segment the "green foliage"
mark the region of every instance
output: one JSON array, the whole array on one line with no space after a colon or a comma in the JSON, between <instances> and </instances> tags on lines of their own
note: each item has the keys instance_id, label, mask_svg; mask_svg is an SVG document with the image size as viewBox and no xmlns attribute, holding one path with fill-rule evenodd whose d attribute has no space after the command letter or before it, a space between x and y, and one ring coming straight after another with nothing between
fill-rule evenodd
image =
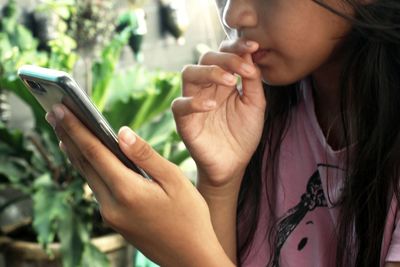
<instances>
[{"instance_id":1,"label":"green foliage","mask_svg":"<svg viewBox=\"0 0 400 267\"><path fill-rule=\"evenodd\" d=\"M57 188L48 173L37 179L34 184L36 190L33 196L34 204L35 219L33 225L38 235L38 241L46 246L55 240L55 233L61 242L61 250L63 257L63 266L92 266L90 265L81 265L82 261L99 261L99 254L101 254L90 242L90 233L92 227L88 218L93 215L95 207L89 203L83 198L84 194L83 189L83 180L79 179L73 180L69 186L68 190ZM103 254L102 261L102 265L95 266L107 266L108 262ZM85 260L83 256L85 250L91 252Z\"/></svg>"},{"instance_id":2,"label":"green foliage","mask_svg":"<svg viewBox=\"0 0 400 267\"><path fill-rule=\"evenodd\" d=\"M180 78L177 73L155 72L149 72L140 66L136 66L125 71L121 71L114 74L113 78L109 81L108 91L108 95L104 102L104 108L103 113L114 129L119 129L122 125L127 125L133 129L143 138L148 142L161 154L178 165L190 156L184 146L179 146L181 141L176 132L174 121L170 108L172 102L180 93Z\"/></svg>"},{"instance_id":3,"label":"green foliage","mask_svg":"<svg viewBox=\"0 0 400 267\"><path fill-rule=\"evenodd\" d=\"M9 179L11 183L16 184L22 184L24 183L23 179L30 176L31 168L30 167L32 155L32 151L26 148L26 141L22 133L18 131L9 131L4 125L0 124L0 175L4 175Z\"/></svg>"},{"instance_id":4,"label":"green foliage","mask_svg":"<svg viewBox=\"0 0 400 267\"><path fill-rule=\"evenodd\" d=\"M189 157L189 154L182 144L182 143L176 132L174 121L170 108L172 101L180 95L181 87L181 81L179 73L160 71L149 72L142 66L134 66L125 70L120 70L116 73L116 67L123 47L126 45L131 29L128 27L114 37L108 46L104 49L101 57L98 61L94 63L92 71L93 77L93 84L92 99L96 105L106 118L114 129L118 129L122 126L127 125L133 129L143 138L147 141L161 154L173 162L179 164Z\"/></svg>"},{"instance_id":5,"label":"green foliage","mask_svg":"<svg viewBox=\"0 0 400 267\"><path fill-rule=\"evenodd\" d=\"M50 254L49 243L56 241L60 241L64 267L87 266L105 267L109 265L108 258L90 242L94 226L93 217L99 211L96 202L91 198L85 197L83 190L85 182L72 167L64 154L59 150L57 139L52 129L44 119L45 112L17 77L17 69L24 64L30 64L59 69L71 72L78 56L75 52L77 42L64 33L59 33L57 38L48 43L49 52L38 51L38 42L24 26L18 23L18 11L15 6L15 1L10 1L6 15L0 19L0 88L11 91L31 107L35 120L34 132L24 133L19 130L11 130L0 123L0 188L8 186L19 189L32 197L34 205L33 228L37 235L37 239ZM138 65L123 71L116 71L122 49L128 42L131 29L129 27L113 37L103 50L99 59L93 64L92 73L93 78L92 99L115 129L125 125L132 127L160 153L178 165L190 156L176 133L172 114L169 110L172 100L180 94L180 78L177 73L151 72ZM68 18L68 12L74 12L70 1L57 1L47 0L40 8L45 11L55 8L63 19ZM0 206L0 212L6 208Z\"/></svg>"},{"instance_id":6,"label":"green foliage","mask_svg":"<svg viewBox=\"0 0 400 267\"><path fill-rule=\"evenodd\" d=\"M107 266L108 264L108 260L106 256L97 249L93 244L89 243L85 246L82 257L82 261L81 265L84 266Z\"/></svg>"},{"instance_id":7,"label":"green foliage","mask_svg":"<svg viewBox=\"0 0 400 267\"><path fill-rule=\"evenodd\" d=\"M36 122L36 130L39 132L43 131L52 132L44 118L44 111L31 94L27 91L17 75L18 68L26 64L31 64L63 70L67 71L71 71L78 57L74 51L76 46L76 42L64 33L60 32L57 36L58 38L49 42L50 52L38 51L38 41L34 38L32 34L28 29L18 22L19 14L15 6L15 1L10 1L8 5L13 12L9 12L9 16L4 16L0 21L0 88L10 90L16 94L32 108ZM56 5L60 8L60 3Z\"/></svg>"},{"instance_id":8,"label":"green foliage","mask_svg":"<svg viewBox=\"0 0 400 267\"><path fill-rule=\"evenodd\" d=\"M110 266L106 256L90 243L90 239L93 226L92 218L96 208L95 201L84 199L83 189L84 181L72 168L68 161L58 148L58 142L54 132L44 118L45 112L35 99L24 86L17 76L17 69L22 65L31 64L64 70L70 72L77 59L77 55L74 51L76 45L75 41L63 32L59 32L56 39L49 41L50 52L38 51L38 41L33 37L31 32L18 22L18 11L15 7L15 1L10 1L8 6L11 11L0 20L0 88L11 91L21 98L32 110L35 120L34 132L24 133L18 130L10 130L4 125L0 124L0 184L0 188L11 187L21 190L32 197L34 205L33 228L37 235L37 241L47 249L49 244L56 240L60 240L63 259L63 266L68 267L83 266L94 266L88 263L96 263L95 267ZM86 265L83 264L83 253L89 258L85 259ZM13 203L11 202L2 207L2 211ZM58 11L63 9L58 3Z\"/></svg>"},{"instance_id":9,"label":"green foliage","mask_svg":"<svg viewBox=\"0 0 400 267\"><path fill-rule=\"evenodd\" d=\"M121 34L117 34L105 48L102 52L101 57L99 61L95 62L92 69L93 75L93 88L91 97L94 102L100 111L103 111L105 107L106 101L109 96L111 91L110 84L113 78L116 67L119 61L120 55L123 48L126 44L128 40L129 36L129 29L125 29Z\"/></svg>"},{"instance_id":10,"label":"green foliage","mask_svg":"<svg viewBox=\"0 0 400 267\"><path fill-rule=\"evenodd\" d=\"M71 18L71 13L75 12L74 8L75 2L74 0L56 0L58 1L50 0L41 0L39 5L35 8L35 10L40 12L55 13L62 18L62 19L67 20Z\"/></svg>"}]
</instances>

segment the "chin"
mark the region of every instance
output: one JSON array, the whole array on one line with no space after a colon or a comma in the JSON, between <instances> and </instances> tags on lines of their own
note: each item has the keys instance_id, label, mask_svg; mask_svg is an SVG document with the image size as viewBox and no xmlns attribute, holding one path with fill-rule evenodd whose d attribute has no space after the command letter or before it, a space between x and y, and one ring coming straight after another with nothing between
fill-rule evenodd
<instances>
[{"instance_id":1,"label":"chin","mask_svg":"<svg viewBox=\"0 0 400 267\"><path fill-rule=\"evenodd\" d=\"M282 74L282 72L278 72L273 70L264 68L260 68L262 77L262 81L266 84L270 86L285 86L290 85L297 82L302 79L301 77L297 77L293 75Z\"/></svg>"}]
</instances>

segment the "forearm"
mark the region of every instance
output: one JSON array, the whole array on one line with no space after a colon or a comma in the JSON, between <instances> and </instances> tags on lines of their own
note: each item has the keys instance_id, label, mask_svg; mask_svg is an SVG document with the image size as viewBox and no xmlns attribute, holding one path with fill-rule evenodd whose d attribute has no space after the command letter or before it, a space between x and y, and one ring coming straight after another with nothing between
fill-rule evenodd
<instances>
[{"instance_id":1,"label":"forearm","mask_svg":"<svg viewBox=\"0 0 400 267\"><path fill-rule=\"evenodd\" d=\"M190 256L186 262L182 264L178 264L174 263L167 266L174 266L174 267L178 266L187 267L187 266L194 267L201 267L205 266L210 267L234 267L237 265L233 263L219 243L218 244L212 240L204 240L206 246L199 248L195 251L196 255Z\"/></svg>"},{"instance_id":2,"label":"forearm","mask_svg":"<svg viewBox=\"0 0 400 267\"><path fill-rule=\"evenodd\" d=\"M220 187L216 187L205 182L202 182L209 180L200 175L198 181L199 181L197 187L200 192L205 199L209 207L212 223L218 239L229 258L236 264L237 256L237 238L236 233L237 207L237 203L241 179L234 179L236 182Z\"/></svg>"}]
</instances>

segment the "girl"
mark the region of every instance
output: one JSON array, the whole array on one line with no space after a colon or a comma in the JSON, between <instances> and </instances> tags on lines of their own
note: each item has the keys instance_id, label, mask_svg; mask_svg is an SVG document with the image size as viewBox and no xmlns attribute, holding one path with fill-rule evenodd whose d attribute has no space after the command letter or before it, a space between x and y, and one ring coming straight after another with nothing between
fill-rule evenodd
<instances>
[{"instance_id":1,"label":"girl","mask_svg":"<svg viewBox=\"0 0 400 267\"><path fill-rule=\"evenodd\" d=\"M400 146L400 49L400 1L390 0L219 0L219 5L227 32L235 38L223 43L219 52L206 53L197 66L187 66L183 71L183 96L175 101L172 106L178 130L198 166L197 191L175 166L161 157L127 127L120 128L119 139L121 148L131 160L148 172L154 179L149 181L126 168L63 106L57 106L46 116L62 142L61 147L87 179L97 198L105 220L148 256L160 264L170 266L366 266L400 266L400 227L398 221ZM243 78L239 89L234 73Z\"/></svg>"}]
</instances>

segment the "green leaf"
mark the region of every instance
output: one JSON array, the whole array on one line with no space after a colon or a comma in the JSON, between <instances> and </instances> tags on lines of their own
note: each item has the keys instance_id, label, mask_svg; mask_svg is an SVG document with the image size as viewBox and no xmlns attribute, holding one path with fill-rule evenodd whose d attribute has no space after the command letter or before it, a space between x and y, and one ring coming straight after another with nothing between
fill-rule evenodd
<instances>
[{"instance_id":1,"label":"green leaf","mask_svg":"<svg viewBox=\"0 0 400 267\"><path fill-rule=\"evenodd\" d=\"M135 130L152 121L153 119L170 110L171 101L180 95L180 79L177 73L170 73L169 74L144 72L143 68L133 69L116 76L116 80L110 84L113 86L109 91L113 93L108 101L103 113L115 130L124 125L128 125ZM146 76L146 81L142 80Z\"/></svg>"},{"instance_id":2,"label":"green leaf","mask_svg":"<svg viewBox=\"0 0 400 267\"><path fill-rule=\"evenodd\" d=\"M13 184L22 183L27 178L28 178L31 173L31 168L28 163L24 160L19 158L0 155L0 174L4 175L9 181L9 182Z\"/></svg>"},{"instance_id":3,"label":"green leaf","mask_svg":"<svg viewBox=\"0 0 400 267\"><path fill-rule=\"evenodd\" d=\"M75 180L67 189L63 190L57 187L51 179L50 175L46 174L38 178L34 184L35 192L33 196L34 204L34 219L33 226L38 235L38 241L47 249L48 245L55 240L57 234L61 243L62 262L64 267L71 267L80 266L81 261L84 248L84 242L88 240L90 230L91 226L86 223L81 209L86 210L80 206L82 198L83 192L82 186L83 182L79 180ZM48 254L51 251L47 250Z\"/></svg>"},{"instance_id":4,"label":"green leaf","mask_svg":"<svg viewBox=\"0 0 400 267\"><path fill-rule=\"evenodd\" d=\"M15 130L11 131L3 126L5 125L0 124L0 174L4 175L11 183L16 183L21 182L28 177L32 173L32 169L30 165L33 155L32 151L27 148L24 136L21 131Z\"/></svg>"},{"instance_id":5,"label":"green leaf","mask_svg":"<svg viewBox=\"0 0 400 267\"><path fill-rule=\"evenodd\" d=\"M48 131L40 133L41 140L40 140L48 152L48 158L53 162L55 166L59 166L63 169L70 168L70 166L66 165L66 155L60 150L59 145L58 139L54 132L55 131L47 132Z\"/></svg>"},{"instance_id":6,"label":"green leaf","mask_svg":"<svg viewBox=\"0 0 400 267\"><path fill-rule=\"evenodd\" d=\"M151 122L146 124L141 128L137 130L138 134L147 141L150 145L155 146L159 146L157 145L163 144L170 139L171 134L175 131L175 126L173 117L172 112L166 112L159 118Z\"/></svg>"},{"instance_id":7,"label":"green leaf","mask_svg":"<svg viewBox=\"0 0 400 267\"><path fill-rule=\"evenodd\" d=\"M64 267L72 267L79 266L82 259L84 244L81 238L80 234L82 230L85 226L82 222L78 214L76 214L74 209L72 205L69 205L65 212L64 216L60 220L60 226L58 230L59 237L61 242L62 261Z\"/></svg>"},{"instance_id":8,"label":"green leaf","mask_svg":"<svg viewBox=\"0 0 400 267\"><path fill-rule=\"evenodd\" d=\"M54 240L58 226L59 220L64 218L68 215L70 215L69 207L66 202L64 194L59 192L53 183L49 174L47 173L38 178L34 183L34 187L36 190L33 196L34 204L34 217L33 226L38 235L38 242L43 245L45 249Z\"/></svg>"},{"instance_id":9,"label":"green leaf","mask_svg":"<svg viewBox=\"0 0 400 267\"><path fill-rule=\"evenodd\" d=\"M159 115L169 109L172 102L175 98L179 96L180 92L179 81L176 74L167 74L158 74L153 82L152 86L146 90L146 95L143 95L144 100L142 100L142 104L138 110L136 111L136 115L129 125L131 128L136 129L140 128L143 124L150 121L155 117Z\"/></svg>"},{"instance_id":10,"label":"green leaf","mask_svg":"<svg viewBox=\"0 0 400 267\"><path fill-rule=\"evenodd\" d=\"M19 150L23 150L24 145L24 141L22 132L18 130L16 130L12 131L8 129L2 124L0 124L0 144L5 145L3 146L8 146L14 150L18 151ZM6 151L1 151L4 152Z\"/></svg>"},{"instance_id":11,"label":"green leaf","mask_svg":"<svg viewBox=\"0 0 400 267\"><path fill-rule=\"evenodd\" d=\"M110 92L107 99L106 105L106 109L110 109L114 104L120 101L125 101L133 95L141 95L146 94L146 89L150 86L152 78L152 73L148 72L145 68L139 65L136 65L132 67L125 70L118 71L114 76L110 83Z\"/></svg>"},{"instance_id":12,"label":"green leaf","mask_svg":"<svg viewBox=\"0 0 400 267\"><path fill-rule=\"evenodd\" d=\"M169 160L174 163L178 165L182 164L184 161L190 157L190 153L189 152L186 148L174 151L173 152L169 157Z\"/></svg>"},{"instance_id":13,"label":"green leaf","mask_svg":"<svg viewBox=\"0 0 400 267\"><path fill-rule=\"evenodd\" d=\"M170 108L172 101L180 95L181 91L181 76L177 73L167 73L163 72L165 73L160 73L156 74L156 78L154 82L154 86L161 92L157 100L157 105L155 105L153 111L155 115L166 110Z\"/></svg>"},{"instance_id":14,"label":"green leaf","mask_svg":"<svg viewBox=\"0 0 400 267\"><path fill-rule=\"evenodd\" d=\"M99 267L109 267L110 263L106 255L100 251L97 247L90 243L86 243L84 247L84 249L81 266L84 267L90 267L94 266Z\"/></svg>"},{"instance_id":15,"label":"green leaf","mask_svg":"<svg viewBox=\"0 0 400 267\"><path fill-rule=\"evenodd\" d=\"M109 95L110 94L109 85L114 75L115 70L119 60L122 49L127 43L129 38L129 27L122 32L114 37L108 46L104 49L102 53L101 60L94 63L92 68L93 82L92 98L95 104L101 112L104 109Z\"/></svg>"},{"instance_id":16,"label":"green leaf","mask_svg":"<svg viewBox=\"0 0 400 267\"><path fill-rule=\"evenodd\" d=\"M30 31L24 27L20 25L19 24L15 30L15 33L12 40L14 45L18 46L21 50L29 50L36 49L37 43L37 42L33 37Z\"/></svg>"}]
</instances>

